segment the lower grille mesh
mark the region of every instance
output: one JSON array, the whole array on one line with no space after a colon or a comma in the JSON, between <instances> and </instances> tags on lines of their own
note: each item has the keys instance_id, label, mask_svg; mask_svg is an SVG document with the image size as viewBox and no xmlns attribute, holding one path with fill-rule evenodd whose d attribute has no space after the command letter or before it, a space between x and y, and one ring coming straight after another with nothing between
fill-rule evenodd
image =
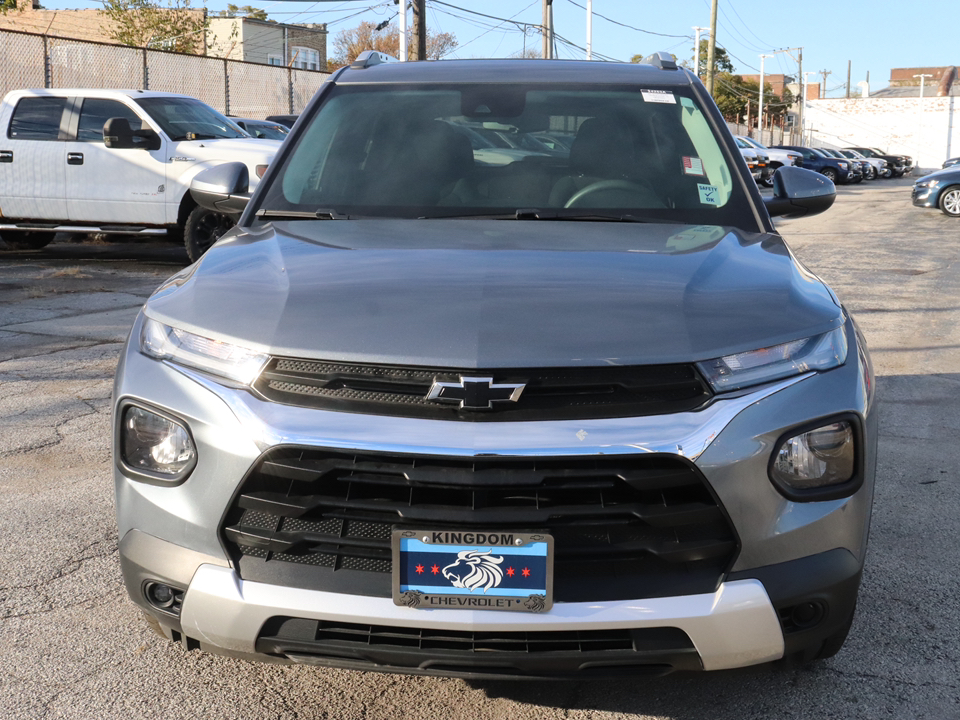
<instances>
[{"instance_id":1,"label":"lower grille mesh","mask_svg":"<svg viewBox=\"0 0 960 720\"><path fill-rule=\"evenodd\" d=\"M583 601L655 597L713 591L736 552L737 542L727 519L693 465L673 456L610 456L579 458L460 458L367 454L295 448L270 451L247 478L227 515L222 531L244 578L309 588L389 597L392 562L390 539L394 528L531 532L549 532L555 539L554 591L556 601Z\"/></svg>"}]
</instances>

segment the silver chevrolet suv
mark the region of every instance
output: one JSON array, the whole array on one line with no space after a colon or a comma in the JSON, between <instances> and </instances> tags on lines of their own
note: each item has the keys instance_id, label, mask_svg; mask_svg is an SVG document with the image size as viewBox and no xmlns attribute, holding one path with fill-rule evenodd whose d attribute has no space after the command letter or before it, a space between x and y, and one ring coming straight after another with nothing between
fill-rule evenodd
<instances>
[{"instance_id":1,"label":"silver chevrolet suv","mask_svg":"<svg viewBox=\"0 0 960 720\"><path fill-rule=\"evenodd\" d=\"M825 177L791 166L777 170L772 198L762 199L718 110L697 78L660 53L643 64L494 60L395 63L370 52L332 76L311 102L252 196L244 164L221 164L194 179L192 195L205 208L242 213L239 223L194 264L173 276L153 294L136 320L117 371L114 400L116 502L123 574L129 594L158 633L187 647L255 659L395 672L473 677L576 677L732 668L789 658L811 660L838 652L851 626L864 562L875 471L877 420L872 369L862 335L833 292L793 256L770 220L827 210L836 193ZM526 136L549 132L575 138L568 148L525 143ZM491 152L488 130L516 141L510 153Z\"/></svg>"}]
</instances>

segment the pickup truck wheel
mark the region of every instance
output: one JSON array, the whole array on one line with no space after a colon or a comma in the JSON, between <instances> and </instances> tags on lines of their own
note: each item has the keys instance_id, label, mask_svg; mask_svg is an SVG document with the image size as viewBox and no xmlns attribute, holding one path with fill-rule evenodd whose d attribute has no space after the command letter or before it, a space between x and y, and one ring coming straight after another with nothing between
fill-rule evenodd
<instances>
[{"instance_id":1,"label":"pickup truck wheel","mask_svg":"<svg viewBox=\"0 0 960 720\"><path fill-rule=\"evenodd\" d=\"M821 173L832 182L836 184L838 175L835 169L828 167L822 170Z\"/></svg>"},{"instance_id":2,"label":"pickup truck wheel","mask_svg":"<svg viewBox=\"0 0 960 720\"><path fill-rule=\"evenodd\" d=\"M960 186L951 186L941 193L938 204L942 212L947 215L953 217L960 217Z\"/></svg>"},{"instance_id":3,"label":"pickup truck wheel","mask_svg":"<svg viewBox=\"0 0 960 720\"><path fill-rule=\"evenodd\" d=\"M191 262L195 262L224 234L234 226L235 222L230 216L198 206L191 211L186 220L184 231L184 240L188 256Z\"/></svg>"},{"instance_id":4,"label":"pickup truck wheel","mask_svg":"<svg viewBox=\"0 0 960 720\"><path fill-rule=\"evenodd\" d=\"M0 240L0 246L7 250L34 250L42 248L49 244L55 237L56 232L32 231L5 231Z\"/></svg>"}]
</instances>

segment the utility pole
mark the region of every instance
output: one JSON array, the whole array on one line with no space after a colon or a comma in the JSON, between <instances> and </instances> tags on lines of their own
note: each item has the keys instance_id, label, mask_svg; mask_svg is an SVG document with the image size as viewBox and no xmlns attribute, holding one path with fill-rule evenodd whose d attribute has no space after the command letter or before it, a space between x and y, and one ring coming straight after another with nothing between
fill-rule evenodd
<instances>
[{"instance_id":1,"label":"utility pole","mask_svg":"<svg viewBox=\"0 0 960 720\"><path fill-rule=\"evenodd\" d=\"M823 82L821 90L821 98L826 98L826 90L827 76L833 73L832 71L822 70L817 73L823 76Z\"/></svg>"},{"instance_id":2,"label":"utility pole","mask_svg":"<svg viewBox=\"0 0 960 720\"><path fill-rule=\"evenodd\" d=\"M760 68L760 79L758 117L758 126L759 136L758 141L763 145L763 110L764 88L764 60L769 57L774 57L774 54L767 55L765 54L760 54L761 65Z\"/></svg>"},{"instance_id":3,"label":"utility pole","mask_svg":"<svg viewBox=\"0 0 960 720\"><path fill-rule=\"evenodd\" d=\"M553 44L552 7L553 0L543 0L542 11L542 32L543 36L542 59L550 59L554 56L552 52Z\"/></svg>"},{"instance_id":4,"label":"utility pole","mask_svg":"<svg viewBox=\"0 0 960 720\"><path fill-rule=\"evenodd\" d=\"M586 60L592 60L592 14L593 16L592 6L593 0L587 0L586 7Z\"/></svg>"},{"instance_id":5,"label":"utility pole","mask_svg":"<svg viewBox=\"0 0 960 720\"><path fill-rule=\"evenodd\" d=\"M426 36L425 0L412 0L413 12L413 31L416 43L416 48L415 53L411 53L413 60L427 60Z\"/></svg>"},{"instance_id":6,"label":"utility pole","mask_svg":"<svg viewBox=\"0 0 960 720\"><path fill-rule=\"evenodd\" d=\"M808 76L814 74L819 74L814 71L808 71L803 74L801 90L801 109L803 110L807 101L807 96ZM805 139L806 131L805 127L806 117L804 112L801 116L801 143L806 143Z\"/></svg>"},{"instance_id":7,"label":"utility pole","mask_svg":"<svg viewBox=\"0 0 960 720\"><path fill-rule=\"evenodd\" d=\"M712 0L711 10L710 31L710 40L708 46L708 52L706 74L706 89L709 94L713 95L714 89L715 62L716 35L718 4L718 0Z\"/></svg>"},{"instance_id":8,"label":"utility pole","mask_svg":"<svg viewBox=\"0 0 960 720\"><path fill-rule=\"evenodd\" d=\"M407 7L406 9L407 0L398 0L399 10L399 61L404 62L408 60L407 35Z\"/></svg>"},{"instance_id":9,"label":"utility pole","mask_svg":"<svg viewBox=\"0 0 960 720\"><path fill-rule=\"evenodd\" d=\"M697 26L692 28L696 32L695 45L695 67L694 71L697 77L700 78L700 47L701 43L700 38L700 32L709 29Z\"/></svg>"},{"instance_id":10,"label":"utility pole","mask_svg":"<svg viewBox=\"0 0 960 720\"><path fill-rule=\"evenodd\" d=\"M851 78L852 60L848 60L848 69L846 87L846 98L850 99L851 93Z\"/></svg>"}]
</instances>

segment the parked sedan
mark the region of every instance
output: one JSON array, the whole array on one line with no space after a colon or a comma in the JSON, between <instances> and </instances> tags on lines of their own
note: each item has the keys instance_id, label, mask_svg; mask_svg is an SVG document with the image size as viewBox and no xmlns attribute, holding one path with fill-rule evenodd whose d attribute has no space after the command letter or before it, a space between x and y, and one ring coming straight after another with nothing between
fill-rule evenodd
<instances>
[{"instance_id":1,"label":"parked sedan","mask_svg":"<svg viewBox=\"0 0 960 720\"><path fill-rule=\"evenodd\" d=\"M960 165L955 165L940 170L924 177L915 182L912 193L912 200L915 207L938 208L945 214L954 217L960 217Z\"/></svg>"},{"instance_id":2,"label":"parked sedan","mask_svg":"<svg viewBox=\"0 0 960 720\"><path fill-rule=\"evenodd\" d=\"M852 162L846 159L840 159L829 156L816 149L802 146L786 146L782 145L777 147L795 151L801 153L803 160L803 167L820 173L835 183L846 183L851 182L853 175L851 171Z\"/></svg>"},{"instance_id":3,"label":"parked sedan","mask_svg":"<svg viewBox=\"0 0 960 720\"><path fill-rule=\"evenodd\" d=\"M277 123L289 128L293 126L299 116L298 114L282 114L280 115L272 115L265 118L266 121Z\"/></svg>"},{"instance_id":4,"label":"parked sedan","mask_svg":"<svg viewBox=\"0 0 960 720\"><path fill-rule=\"evenodd\" d=\"M941 168L947 168L960 163L960 157L955 157L946 160L943 164Z\"/></svg>"},{"instance_id":5,"label":"parked sedan","mask_svg":"<svg viewBox=\"0 0 960 720\"><path fill-rule=\"evenodd\" d=\"M262 120L257 120L242 118L230 118L252 137L262 139L269 139L283 141L289 132L289 128L278 123Z\"/></svg>"}]
</instances>

